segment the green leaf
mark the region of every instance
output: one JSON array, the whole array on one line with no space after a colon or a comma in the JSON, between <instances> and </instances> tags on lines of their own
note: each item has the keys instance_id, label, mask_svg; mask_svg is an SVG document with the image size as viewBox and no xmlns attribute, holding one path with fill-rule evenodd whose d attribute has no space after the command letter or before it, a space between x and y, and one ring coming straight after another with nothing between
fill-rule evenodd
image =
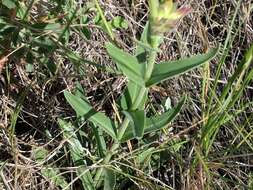
<instances>
[{"instance_id":1,"label":"green leaf","mask_svg":"<svg viewBox=\"0 0 253 190\"><path fill-rule=\"evenodd\" d=\"M126 111L122 112L126 115L131 122L130 125L132 126L133 130L134 133L133 133L136 138L141 139L143 137L145 124L146 124L146 118L145 111L143 110L139 110L135 111L131 111L131 112Z\"/></svg>"},{"instance_id":2,"label":"green leaf","mask_svg":"<svg viewBox=\"0 0 253 190\"><path fill-rule=\"evenodd\" d=\"M74 93L74 95L83 99L86 101L87 101L86 97L84 96L85 92L85 91L80 82L78 81L74 84L76 85Z\"/></svg>"},{"instance_id":3,"label":"green leaf","mask_svg":"<svg viewBox=\"0 0 253 190\"><path fill-rule=\"evenodd\" d=\"M46 61L46 65L49 70L51 73L52 74L54 75L56 73L57 69L57 67L53 59L51 58L50 58Z\"/></svg>"},{"instance_id":4,"label":"green leaf","mask_svg":"<svg viewBox=\"0 0 253 190\"><path fill-rule=\"evenodd\" d=\"M104 190L111 190L115 189L116 182L116 178L115 174L112 170L108 169L105 169L104 176L105 174L104 183Z\"/></svg>"},{"instance_id":5,"label":"green leaf","mask_svg":"<svg viewBox=\"0 0 253 190\"><path fill-rule=\"evenodd\" d=\"M8 9L12 9L16 8L16 1L14 0L2 0L2 4L8 8Z\"/></svg>"},{"instance_id":6,"label":"green leaf","mask_svg":"<svg viewBox=\"0 0 253 190\"><path fill-rule=\"evenodd\" d=\"M85 101L79 97L72 94L66 91L65 90L64 95L65 97L68 102L76 112L77 115L83 117L84 117L98 126L113 138L116 139L116 135L114 129L116 128L112 121L104 114L100 112L95 111L90 105L90 104Z\"/></svg>"},{"instance_id":7,"label":"green leaf","mask_svg":"<svg viewBox=\"0 0 253 190\"><path fill-rule=\"evenodd\" d=\"M118 104L119 104L121 109L124 110L130 110L134 102L138 95L139 90L139 86L135 83L131 81L129 81L128 84L123 93L122 96L121 96ZM148 90L146 90L144 97L140 105L139 104L139 109L144 109L146 100L147 100L148 94Z\"/></svg>"},{"instance_id":8,"label":"green leaf","mask_svg":"<svg viewBox=\"0 0 253 190\"><path fill-rule=\"evenodd\" d=\"M152 155L155 150L155 149L156 148L153 147L149 148L145 150L141 150L140 155L139 153L136 159L136 160L139 166L140 165L144 165L142 166L148 165L148 164L150 161Z\"/></svg>"},{"instance_id":9,"label":"green leaf","mask_svg":"<svg viewBox=\"0 0 253 190\"><path fill-rule=\"evenodd\" d=\"M25 3L26 2L23 2L19 1L17 8L17 17L23 20L24 20L24 19L27 13L28 15L28 12L26 11L30 10L31 7L29 6L32 6L32 2L29 3L31 4L27 6Z\"/></svg>"},{"instance_id":10,"label":"green leaf","mask_svg":"<svg viewBox=\"0 0 253 190\"><path fill-rule=\"evenodd\" d=\"M141 38L139 43L138 41L138 44L136 48L136 56L140 64L141 63L145 63L147 59L147 51L148 53L151 49L151 48L148 42L148 36L150 35L149 26L149 22L147 22L142 33Z\"/></svg>"},{"instance_id":11,"label":"green leaf","mask_svg":"<svg viewBox=\"0 0 253 190\"><path fill-rule=\"evenodd\" d=\"M140 86L144 86L145 84L142 75L142 68L140 64L138 62L137 58L121 50L112 44L111 43L107 43L106 46L107 51L110 56L116 63L118 67L129 80L139 85Z\"/></svg>"},{"instance_id":12,"label":"green leaf","mask_svg":"<svg viewBox=\"0 0 253 190\"><path fill-rule=\"evenodd\" d=\"M33 64L27 63L25 66L25 71L28 73L32 73L34 70Z\"/></svg>"},{"instance_id":13,"label":"green leaf","mask_svg":"<svg viewBox=\"0 0 253 190\"><path fill-rule=\"evenodd\" d=\"M91 33L89 29L87 27L83 26L81 29L81 31L82 33L85 38L83 39L87 39L90 40L91 38Z\"/></svg>"},{"instance_id":14,"label":"green leaf","mask_svg":"<svg viewBox=\"0 0 253 190\"><path fill-rule=\"evenodd\" d=\"M122 17L121 16L117 16L115 17L114 17L111 23L114 28L116 28L121 29L119 28L127 29L128 28L128 24L126 20Z\"/></svg>"},{"instance_id":15,"label":"green leaf","mask_svg":"<svg viewBox=\"0 0 253 190\"><path fill-rule=\"evenodd\" d=\"M76 130L72 124L60 119L58 121L60 127L63 131L63 137L69 144L69 148L72 160L74 162L75 166L79 166L77 170L78 175L82 182L84 188L88 190L95 190L95 186L94 188L92 177L91 174L89 170L87 170L87 164L85 159L83 158L87 155L85 155L85 151L80 142L75 132Z\"/></svg>"},{"instance_id":16,"label":"green leaf","mask_svg":"<svg viewBox=\"0 0 253 190\"><path fill-rule=\"evenodd\" d=\"M54 165L50 167L48 166L43 166L42 164L41 172L44 177L48 179L56 186L58 186L62 188L63 189L69 190L70 188L66 187L68 186L68 184L64 178L64 177L60 175L60 173L59 169L55 168L55 166ZM40 164L44 162L47 157L49 153L48 152L45 148L34 148L36 149L32 149L32 151L36 161L37 162Z\"/></svg>"},{"instance_id":17,"label":"green leaf","mask_svg":"<svg viewBox=\"0 0 253 190\"><path fill-rule=\"evenodd\" d=\"M104 136L102 130L98 127L94 126L96 125L91 125L91 127L92 127L96 142L98 150L98 151L100 158L104 158L104 157L106 153L106 140L105 142Z\"/></svg>"},{"instance_id":18,"label":"green leaf","mask_svg":"<svg viewBox=\"0 0 253 190\"><path fill-rule=\"evenodd\" d=\"M85 39L88 39L88 41L91 37L91 33L89 29L85 26L81 26L80 31L81 36ZM84 25L88 24L89 20L89 16L88 18L87 14L83 13L81 14L85 14L80 17L80 25Z\"/></svg>"},{"instance_id":19,"label":"green leaf","mask_svg":"<svg viewBox=\"0 0 253 190\"><path fill-rule=\"evenodd\" d=\"M166 111L171 109L172 108L171 101L170 97L168 97L165 102L164 105Z\"/></svg>"},{"instance_id":20,"label":"green leaf","mask_svg":"<svg viewBox=\"0 0 253 190\"><path fill-rule=\"evenodd\" d=\"M31 25L32 29L36 30L37 31L54 31L54 32L59 34L62 33L63 29L62 25L58 23L38 23Z\"/></svg>"},{"instance_id":21,"label":"green leaf","mask_svg":"<svg viewBox=\"0 0 253 190\"><path fill-rule=\"evenodd\" d=\"M40 51L44 53L46 53L53 52L57 47L55 43L48 37L44 37L46 38L41 38L33 39L32 43L35 47L36 46L40 47Z\"/></svg>"},{"instance_id":22,"label":"green leaf","mask_svg":"<svg viewBox=\"0 0 253 190\"><path fill-rule=\"evenodd\" d=\"M185 97L183 98L182 98L175 108L169 110L161 115L152 117L147 119L146 122L146 124L144 130L144 134L148 134L155 131L159 130L167 126L177 115L180 111L186 99ZM131 128L132 127L128 127L126 131L121 140L123 142L133 139L135 136Z\"/></svg>"},{"instance_id":23,"label":"green leaf","mask_svg":"<svg viewBox=\"0 0 253 190\"><path fill-rule=\"evenodd\" d=\"M68 184L64 177L60 175L60 173L59 169L53 167L49 168L45 167L46 168L42 168L41 171L42 175L47 178L51 180L51 182L57 186L61 187L61 189L65 189L68 190L71 188L68 185Z\"/></svg>"},{"instance_id":24,"label":"green leaf","mask_svg":"<svg viewBox=\"0 0 253 190\"><path fill-rule=\"evenodd\" d=\"M158 64L155 65L153 72L150 79L146 84L146 86L151 86L155 84L159 83L163 81L176 76L180 74L182 74L190 70L195 68L200 65L205 63L215 57L218 51L218 48L217 48L209 51L208 53L194 56L189 58L175 61L171 61L165 62Z\"/></svg>"}]
</instances>

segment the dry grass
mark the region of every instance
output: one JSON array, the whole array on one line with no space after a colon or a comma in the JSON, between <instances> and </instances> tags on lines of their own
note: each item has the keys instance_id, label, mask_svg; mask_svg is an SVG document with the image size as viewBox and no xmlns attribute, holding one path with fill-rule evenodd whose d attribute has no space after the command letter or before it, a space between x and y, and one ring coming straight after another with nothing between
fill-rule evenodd
<instances>
[{"instance_id":1,"label":"dry grass","mask_svg":"<svg viewBox=\"0 0 253 190\"><path fill-rule=\"evenodd\" d=\"M54 58L58 61L58 73L54 76L45 76L40 66L36 65L34 73L25 73L25 65L20 62L7 62L10 66L11 83L9 82L4 69L0 78L0 152L1 168L0 189L57 189L41 173L41 165L36 162L32 153L34 147L45 147L50 151L50 155L60 154L55 157L53 163L58 166L70 182L72 181L74 168L68 165L69 158L64 155L64 151L59 151L64 145L57 122L58 117L71 118L74 114L62 95L62 90L73 88L77 80L86 89L85 93L96 109L105 111L107 115L112 115L113 111L112 105L116 98L120 95L125 84L125 80L100 71L95 66L85 66L86 75L81 75L76 72L72 64L56 54ZM206 176L201 176L203 168L199 168L193 174L191 168L193 153L196 147L199 131L204 121L201 114L201 82L202 76L201 71L195 71L169 81L151 90L150 96L155 106L160 109L159 104L163 99L170 97L174 105L183 94L188 94L190 98L189 102L178 119L172 125L171 129L160 142L152 142L158 146L162 146L164 142L188 140L179 153L167 155L169 159L159 167L151 170L147 177L131 161L131 157L136 155L126 149L111 163L115 166L125 163L136 170L137 176L131 176L132 181L137 182L135 188L146 189L153 189L152 181L178 189L201 189ZM181 23L174 32L166 35L166 41L162 46L158 61L163 59L170 60L187 56L205 51L219 43L224 43L229 30L231 20L236 6L236 1L232 0L187 0L179 3L181 5L189 5L194 10ZM253 165L253 151L244 143L241 147L241 156L237 154L219 158L219 152L213 152L211 162L208 163L214 174L212 183L223 189L248 189L241 186L237 187L233 181L225 181L222 177L227 177L243 184L247 184ZM120 1L100 1L108 18L119 15L124 17L129 22L129 29L115 31L118 44L126 50L131 51L136 44L132 43L139 38L147 17L147 2L142 0L130 1L124 0ZM236 24L233 33L237 32L230 52L222 71L219 88L222 88L235 69L243 54L253 40L252 1L243 1L236 19ZM91 40L85 41L77 34L73 33L69 45L78 54L101 65L114 66L104 50L104 44L108 39L108 35L94 27ZM226 147L230 146L237 134L227 126L222 128L215 142L216 150L224 151ZM19 104L20 94L26 88L28 89L16 122L14 136L8 136L16 106ZM252 118L251 109L242 114L242 118L236 118L236 126L245 126L250 134L252 132ZM218 64L216 59L210 64L211 72L209 79L211 84L214 78ZM252 100L252 89L249 88L244 98ZM0 58L0 72L4 65L7 60ZM92 148L88 143L87 147L92 153ZM76 189L81 188L77 182ZM244 119L249 121L246 125ZM141 183L139 179L146 180Z\"/></svg>"}]
</instances>

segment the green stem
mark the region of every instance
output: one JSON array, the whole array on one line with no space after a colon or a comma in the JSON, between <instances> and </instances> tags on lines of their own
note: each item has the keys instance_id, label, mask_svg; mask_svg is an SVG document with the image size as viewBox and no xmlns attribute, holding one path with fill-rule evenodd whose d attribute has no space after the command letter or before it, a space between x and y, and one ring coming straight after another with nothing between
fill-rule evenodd
<instances>
[{"instance_id":1,"label":"green stem","mask_svg":"<svg viewBox=\"0 0 253 190\"><path fill-rule=\"evenodd\" d=\"M119 129L117 137L118 141L115 141L111 148L110 149L107 153L104 159L103 164L108 164L111 158L115 153L115 151L119 148L120 142L129 124L130 120L126 117L125 116L124 120L121 125L120 129ZM132 110L137 109L141 102L145 94L146 88L144 87L142 87L140 91L140 93L137 97L137 98L132 106ZM102 174L104 169L101 167L96 173L94 180L95 181L95 185L99 184L100 180Z\"/></svg>"},{"instance_id":2,"label":"green stem","mask_svg":"<svg viewBox=\"0 0 253 190\"><path fill-rule=\"evenodd\" d=\"M155 63L155 60L157 56L157 51L154 51L154 50L150 52L148 60L146 67L145 76L144 75L144 80L147 81L149 80L153 71ZM150 45L153 49L157 49L158 45L159 47L160 41L160 37L158 36L151 36L150 39Z\"/></svg>"},{"instance_id":3,"label":"green stem","mask_svg":"<svg viewBox=\"0 0 253 190\"><path fill-rule=\"evenodd\" d=\"M105 26L106 29L111 39L114 40L114 35L110 26L109 25L109 24L106 19L104 15L104 13L99 4L98 0L95 0L95 5L98 11L100 16L101 16L102 21Z\"/></svg>"},{"instance_id":4,"label":"green stem","mask_svg":"<svg viewBox=\"0 0 253 190\"><path fill-rule=\"evenodd\" d=\"M107 153L103 161L103 164L108 164L118 148L119 148L120 144L120 140L121 140L130 122L130 120L126 117L125 117L118 132L117 139ZM150 79L155 63L155 60L157 55L157 51L152 51L149 53L149 57L147 62L145 71L144 76L144 80L147 81ZM144 97L147 90L148 89L144 86L139 89L139 93L134 102L130 110L137 110L142 101ZM151 0L149 1L150 7L150 14L151 20L157 13L157 7L159 2L156 0ZM149 42L150 42L150 46L154 49L157 49L160 43L160 38L159 36L155 36L151 34ZM101 181L100 180L101 177L105 168L102 167L97 170L94 180L97 187Z\"/></svg>"},{"instance_id":5,"label":"green stem","mask_svg":"<svg viewBox=\"0 0 253 190\"><path fill-rule=\"evenodd\" d=\"M160 0L149 0L150 14L151 19L156 17L158 13L159 1Z\"/></svg>"}]
</instances>

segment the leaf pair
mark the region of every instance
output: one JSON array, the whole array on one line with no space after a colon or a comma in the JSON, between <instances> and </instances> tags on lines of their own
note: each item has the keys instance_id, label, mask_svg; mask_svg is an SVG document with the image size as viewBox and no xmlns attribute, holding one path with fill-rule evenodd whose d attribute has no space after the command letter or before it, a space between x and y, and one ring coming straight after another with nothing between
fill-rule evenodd
<instances>
[{"instance_id":1,"label":"leaf pair","mask_svg":"<svg viewBox=\"0 0 253 190\"><path fill-rule=\"evenodd\" d=\"M175 117L181 109L185 101L185 98L183 98L176 107L170 110L159 116L148 118L146 118L144 110L132 111L124 111L123 113L129 118L131 122L131 126L129 126L123 137L122 141L124 142L131 139L136 138L142 138L143 134L147 134L158 130L167 126ZM85 118L99 126L101 129L113 138L116 139L116 135L115 130L116 127L110 119L101 112L96 112L86 101L81 98L70 93L65 91L64 93L65 97L69 103L76 112L78 116L84 116Z\"/></svg>"},{"instance_id":2,"label":"leaf pair","mask_svg":"<svg viewBox=\"0 0 253 190\"><path fill-rule=\"evenodd\" d=\"M130 119L132 121L130 125L127 129L121 140L121 142L125 142L134 138L141 138L144 134L148 134L152 132L154 132L163 128L167 126L176 116L179 113L183 106L185 102L186 98L185 97L180 100L180 101L175 108L169 110L161 115L148 118L145 119L144 115L144 111L140 111L132 112L126 114Z\"/></svg>"},{"instance_id":3,"label":"leaf pair","mask_svg":"<svg viewBox=\"0 0 253 190\"><path fill-rule=\"evenodd\" d=\"M129 80L140 86L144 86L148 87L156 84L168 79L184 73L195 68L200 65L203 64L213 58L218 52L218 48L210 50L208 53L204 54L197 55L192 57L180 60L163 62L159 64L156 64L152 73L151 77L148 81L144 81L142 76L145 71L144 67L139 63L137 58L121 50L109 42L106 47L109 54L115 61L118 67Z\"/></svg>"}]
</instances>

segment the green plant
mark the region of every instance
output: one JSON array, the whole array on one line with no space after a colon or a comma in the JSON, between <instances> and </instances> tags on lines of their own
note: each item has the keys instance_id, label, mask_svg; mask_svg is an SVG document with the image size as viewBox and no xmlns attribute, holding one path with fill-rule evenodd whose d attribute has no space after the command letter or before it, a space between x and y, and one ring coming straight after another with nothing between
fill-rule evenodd
<instances>
[{"instance_id":1,"label":"green plant","mask_svg":"<svg viewBox=\"0 0 253 190\"><path fill-rule=\"evenodd\" d=\"M215 163L211 162L215 158L228 158L233 157L234 154L244 154L243 145L248 148L252 153L253 149L252 140L249 139L252 135L252 129L250 125L251 116L247 116L246 111L252 107L253 103L251 99L245 101L245 97L247 93L247 89L252 80L253 74L253 70L251 67L253 60L253 44L247 49L241 61L235 64L238 64L226 83L221 88L218 81L220 80L222 69L228 57L231 56L229 52L233 48L233 44L237 35L239 34L243 23L238 26L236 23L236 18L238 15L242 1L239 0L235 6L235 10L231 18L226 38L221 52L221 56L218 60L218 68L215 74L213 85L207 83L205 78L203 82L202 97L202 117L203 119L198 141L196 144L194 158L191 167L192 176L198 176L196 181L202 181L201 188L212 189L213 181L217 175L217 168L226 170L230 167L222 161L218 163L220 166L216 168ZM232 135L232 139L228 146L221 150L216 152L217 146L215 143L220 134L221 129L231 131ZM239 186L244 187L243 182L239 180L233 183ZM241 120L247 120L242 124L237 124L236 119ZM225 176L223 180L232 180ZM209 67L208 62L206 67Z\"/></svg>"},{"instance_id":2,"label":"green plant","mask_svg":"<svg viewBox=\"0 0 253 190\"><path fill-rule=\"evenodd\" d=\"M157 54L159 51L159 46L162 42L164 33L173 28L180 18L186 15L191 9L185 8L177 9L171 0L167 0L163 2L156 0L149 0L150 11L149 22L147 23L137 47L134 56L128 53L111 43L106 43L106 48L109 55L115 62L120 73L127 77L128 83L124 92L118 102L118 106L120 110L121 119L119 121L111 119L104 114L93 109L85 97L65 91L64 93L65 97L69 103L76 112L77 116L87 119L91 124L93 131L97 144L97 148L100 153L97 157L102 160L104 166L108 165L111 159L116 153L120 151L121 144L134 138L138 139L140 142L146 139L145 135L158 131L166 127L176 116L180 111L185 101L185 97L180 101L176 107L168 110L161 115L155 115L151 117L146 117L145 105L148 99L148 93L150 87L168 79L184 73L201 65L212 59L218 53L218 48L210 50L208 53L194 56L193 57L174 61L165 61L155 65ZM105 182L105 187L109 184L114 187L116 174L112 170L102 166L92 173L94 183L91 186L90 182L81 181L86 189L94 189L101 184L103 175ZM105 147L104 138L108 138L108 136L114 140L112 146L107 144L108 148ZM151 150L147 152L149 158L152 152ZM67 126L61 122L59 120L60 126ZM101 137L101 131L105 132ZM88 172L90 177L92 174ZM103 19L104 23L107 20ZM107 29L109 33L108 25Z\"/></svg>"}]
</instances>

